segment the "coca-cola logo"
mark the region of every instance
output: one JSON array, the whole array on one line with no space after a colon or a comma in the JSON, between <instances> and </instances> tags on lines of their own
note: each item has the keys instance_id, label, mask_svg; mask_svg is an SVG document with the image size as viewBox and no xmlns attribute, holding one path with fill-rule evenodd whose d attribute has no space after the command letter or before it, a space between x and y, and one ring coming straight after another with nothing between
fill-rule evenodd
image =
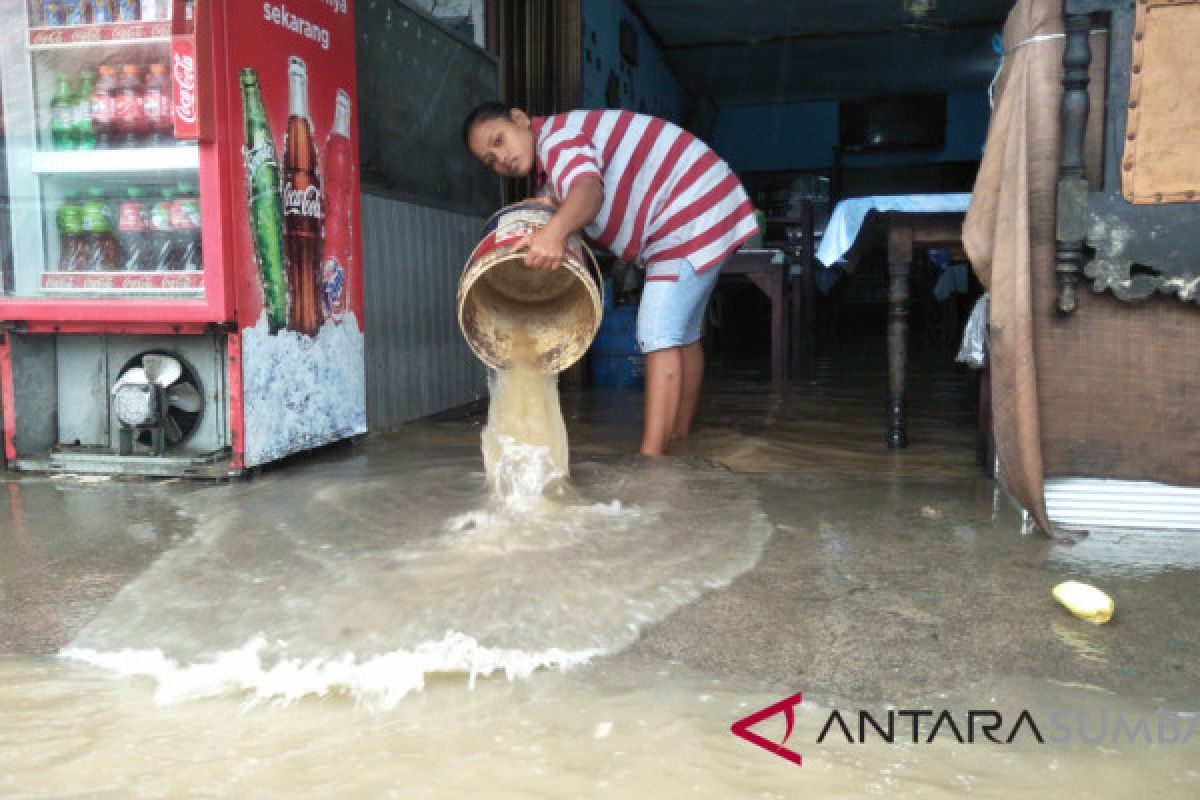
<instances>
[{"instance_id":1,"label":"coca-cola logo","mask_svg":"<svg viewBox=\"0 0 1200 800\"><path fill-rule=\"evenodd\" d=\"M175 105L175 115L183 122L190 124L196 123L195 66L195 60L192 55L184 53L173 53L173 79L177 89L178 101Z\"/></svg>"},{"instance_id":2,"label":"coca-cola logo","mask_svg":"<svg viewBox=\"0 0 1200 800\"><path fill-rule=\"evenodd\" d=\"M322 218L321 195L319 188L312 183L303 190L296 189L289 180L284 189L284 215L299 215L318 219Z\"/></svg>"},{"instance_id":3,"label":"coca-cola logo","mask_svg":"<svg viewBox=\"0 0 1200 800\"><path fill-rule=\"evenodd\" d=\"M91 113L93 121L105 123L109 122L114 118L116 111L116 100L110 95L102 94L93 96L91 106Z\"/></svg>"}]
</instances>

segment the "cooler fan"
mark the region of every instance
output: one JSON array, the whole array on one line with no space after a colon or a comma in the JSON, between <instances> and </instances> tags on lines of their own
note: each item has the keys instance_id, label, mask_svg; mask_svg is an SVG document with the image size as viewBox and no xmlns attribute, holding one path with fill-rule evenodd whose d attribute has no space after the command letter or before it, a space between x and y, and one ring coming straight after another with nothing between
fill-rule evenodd
<instances>
[{"instance_id":1,"label":"cooler fan","mask_svg":"<svg viewBox=\"0 0 1200 800\"><path fill-rule=\"evenodd\" d=\"M150 447L153 455L163 455L169 446L174 446L185 440L197 427L203 408L203 396L198 387L198 381L192 370L175 357L164 353L146 352L136 356L123 367L111 391L115 413L121 424L119 435L119 454L132 455L135 441Z\"/></svg>"}]
</instances>

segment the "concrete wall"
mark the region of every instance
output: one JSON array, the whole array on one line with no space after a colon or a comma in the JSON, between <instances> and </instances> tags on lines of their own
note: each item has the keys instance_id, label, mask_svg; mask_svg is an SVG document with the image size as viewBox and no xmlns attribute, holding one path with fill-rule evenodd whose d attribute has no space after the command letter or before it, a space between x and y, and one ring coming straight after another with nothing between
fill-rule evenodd
<instances>
[{"instance_id":1,"label":"concrete wall","mask_svg":"<svg viewBox=\"0 0 1200 800\"><path fill-rule=\"evenodd\" d=\"M833 163L833 150L838 138L838 105L833 101L776 105L724 107L719 112L713 146L737 171L801 170L830 168ZM981 157L990 113L987 92L953 93L948 94L946 144L942 152L856 155L847 157L843 162L847 167L977 160Z\"/></svg>"},{"instance_id":2,"label":"concrete wall","mask_svg":"<svg viewBox=\"0 0 1200 800\"><path fill-rule=\"evenodd\" d=\"M472 402L486 393L485 369L468 348L459 331L456 312L456 289L461 268L478 240L483 220L472 216L430 208L364 193L362 197L368 428L374 433L384 432L408 421Z\"/></svg>"},{"instance_id":3,"label":"concrete wall","mask_svg":"<svg viewBox=\"0 0 1200 800\"><path fill-rule=\"evenodd\" d=\"M622 83L619 107L653 114L681 124L689 106L687 93L669 68L654 42L641 22L631 13L623 0L583 0L582 106L586 108L606 108L605 91L609 73L614 71ZM619 28L622 19L630 19L638 33L638 63L632 66L624 63L619 50Z\"/></svg>"}]
</instances>

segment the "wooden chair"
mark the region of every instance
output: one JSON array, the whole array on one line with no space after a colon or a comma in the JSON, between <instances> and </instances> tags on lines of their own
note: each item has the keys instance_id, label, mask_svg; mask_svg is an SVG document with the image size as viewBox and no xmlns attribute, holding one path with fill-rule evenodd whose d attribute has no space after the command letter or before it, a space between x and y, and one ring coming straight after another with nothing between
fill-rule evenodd
<instances>
[{"instance_id":1,"label":"wooden chair","mask_svg":"<svg viewBox=\"0 0 1200 800\"><path fill-rule=\"evenodd\" d=\"M1077 308L1076 287L1082 275L1091 279L1094 292L1109 291L1125 302L1141 301L1157 293L1171 294L1186 302L1200 302L1200 148L1197 144L1200 105L1200 0L1066 0L1064 6L1066 38L1064 60L1063 134L1058 186L1056 271L1058 285L1057 310L1067 315ZM1084 154L1089 108L1090 33L1098 28L1109 30L1102 180L1098 191L1089 190Z\"/></svg>"}]
</instances>

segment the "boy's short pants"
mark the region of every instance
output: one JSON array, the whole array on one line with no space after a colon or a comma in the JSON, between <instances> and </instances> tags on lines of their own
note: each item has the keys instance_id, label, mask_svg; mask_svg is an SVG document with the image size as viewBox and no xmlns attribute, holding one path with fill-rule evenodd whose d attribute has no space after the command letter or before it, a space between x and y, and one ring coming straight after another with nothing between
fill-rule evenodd
<instances>
[{"instance_id":1,"label":"boy's short pants","mask_svg":"<svg viewBox=\"0 0 1200 800\"><path fill-rule=\"evenodd\" d=\"M678 281L646 281L638 313L636 333L640 349L644 353L693 343L702 338L706 306L717 281L722 265L715 265L698 275L687 259L679 259Z\"/></svg>"}]
</instances>

